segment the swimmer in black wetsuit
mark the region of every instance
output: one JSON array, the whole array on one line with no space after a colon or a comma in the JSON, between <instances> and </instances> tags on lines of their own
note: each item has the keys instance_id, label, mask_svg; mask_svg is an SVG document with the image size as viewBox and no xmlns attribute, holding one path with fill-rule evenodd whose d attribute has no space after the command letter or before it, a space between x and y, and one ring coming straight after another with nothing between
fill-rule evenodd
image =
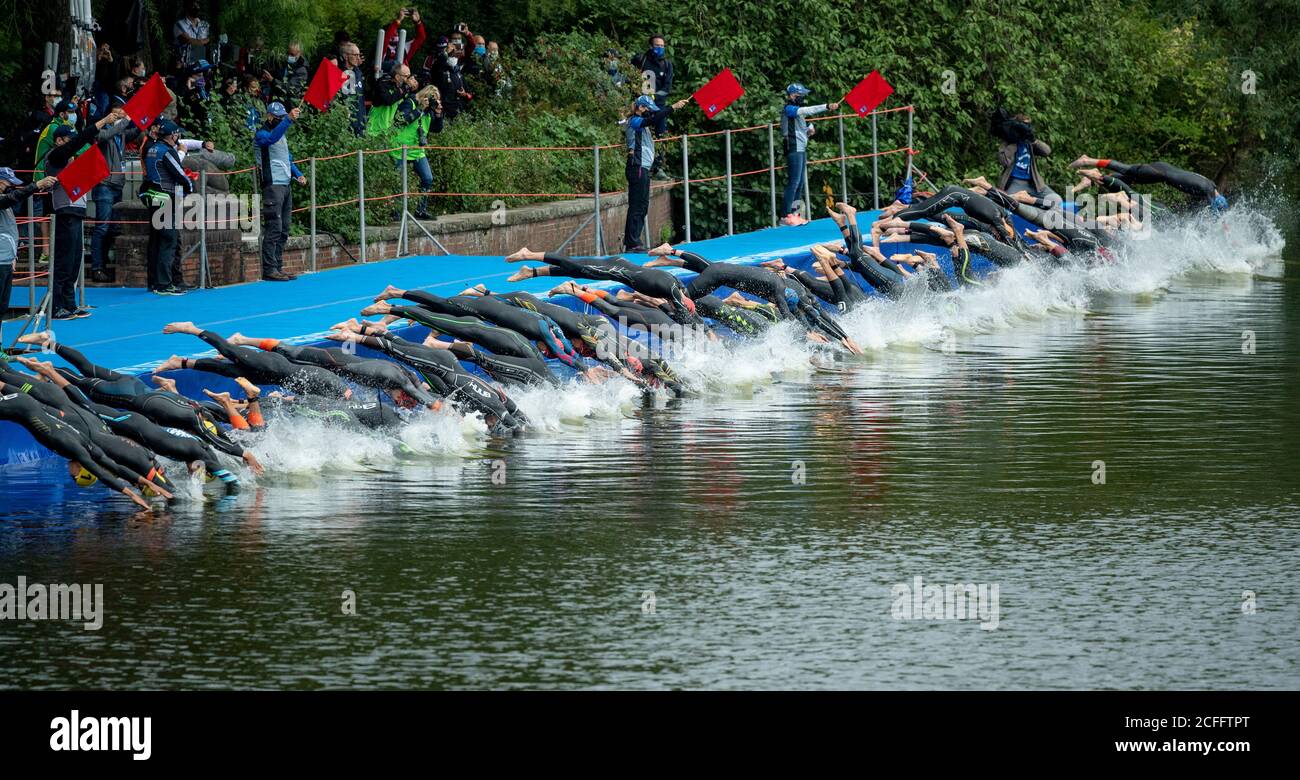
<instances>
[{"instance_id":1,"label":"swimmer in black wetsuit","mask_svg":"<svg viewBox=\"0 0 1300 780\"><path fill-rule=\"evenodd\" d=\"M950 208L959 208L968 215L986 226L986 230L1003 242L1014 245L1019 242L1018 235L1007 216L1006 210L980 193L951 184L925 200L911 205L893 204L883 210L882 219L893 217L909 222L921 219L937 220L940 214Z\"/></svg>"},{"instance_id":2,"label":"swimmer in black wetsuit","mask_svg":"<svg viewBox=\"0 0 1300 780\"><path fill-rule=\"evenodd\" d=\"M1130 185L1154 184L1161 183L1166 184L1199 200L1216 212L1227 210L1228 202L1210 179L1199 174L1181 169L1163 161L1141 164L1128 164L1109 159L1101 159L1082 156L1070 164L1071 168L1095 168L1108 171Z\"/></svg>"},{"instance_id":3,"label":"swimmer in black wetsuit","mask_svg":"<svg viewBox=\"0 0 1300 780\"><path fill-rule=\"evenodd\" d=\"M472 288L448 299L420 290L403 290L390 285L375 298L375 302L397 299L409 300L433 312L453 316L475 317L517 332L541 345L544 353L579 371L585 371L586 367L574 350L560 326L548 317L538 312L518 307L498 297L484 294L483 290Z\"/></svg>"},{"instance_id":4,"label":"swimmer in black wetsuit","mask_svg":"<svg viewBox=\"0 0 1300 780\"><path fill-rule=\"evenodd\" d=\"M862 350L848 335L834 318L822 308L817 299L809 289L796 279L781 259L762 262L762 265L776 272L785 283L785 293L787 301L795 319L806 328L810 339L821 342L837 341L853 354L862 354Z\"/></svg>"},{"instance_id":5,"label":"swimmer in black wetsuit","mask_svg":"<svg viewBox=\"0 0 1300 780\"><path fill-rule=\"evenodd\" d=\"M406 319L429 328L435 333L447 335L464 345L457 357L477 364L499 381L521 385L557 385L561 383L542 357L535 344L516 331L496 326L474 317L456 317L435 312L420 306L393 306L385 301L370 305L361 311L363 315L383 315L385 325L400 319Z\"/></svg>"},{"instance_id":6,"label":"swimmer in black wetsuit","mask_svg":"<svg viewBox=\"0 0 1300 780\"><path fill-rule=\"evenodd\" d=\"M538 276L566 276L576 279L617 282L645 295L665 300L674 321L682 325L703 325L702 321L696 313L694 304L681 281L666 271L634 264L622 257L608 258L580 259L531 251L525 247L505 258L510 263L528 260L543 261L548 265L536 267L526 266L510 277L508 281L520 281Z\"/></svg>"},{"instance_id":7,"label":"swimmer in black wetsuit","mask_svg":"<svg viewBox=\"0 0 1300 780\"><path fill-rule=\"evenodd\" d=\"M0 380L28 394L50 409L51 413L76 430L91 444L106 455L99 461L127 482L138 486L149 495L158 495L171 500L172 496L165 488L168 483L153 453L135 442L117 435L95 414L76 401L78 397L84 401L84 396L75 388L61 386L45 378L45 371L57 375L52 365L27 358L18 358L20 363L39 373L35 376L0 368Z\"/></svg>"},{"instance_id":8,"label":"swimmer in black wetsuit","mask_svg":"<svg viewBox=\"0 0 1300 780\"><path fill-rule=\"evenodd\" d=\"M352 392L337 374L318 366L292 362L282 354L243 347L238 347L214 332L200 329L191 322L173 322L163 327L164 334L181 333L196 336L215 348L226 360L182 358L174 355L153 373L158 373L171 370L190 369L212 373L231 378L244 377L259 385L276 385L295 393L312 394L335 398L348 398Z\"/></svg>"},{"instance_id":9,"label":"swimmer in black wetsuit","mask_svg":"<svg viewBox=\"0 0 1300 780\"><path fill-rule=\"evenodd\" d=\"M716 291L720 287L728 287L757 297L767 301L775 306L780 317L786 319L792 317L784 293L784 283L777 275L764 267L722 262L712 262L696 253L673 247L666 243L649 251L653 259L645 264L647 268L665 266L684 267L699 274L686 287L687 295L693 300Z\"/></svg>"},{"instance_id":10,"label":"swimmer in black wetsuit","mask_svg":"<svg viewBox=\"0 0 1300 780\"><path fill-rule=\"evenodd\" d=\"M110 407L128 409L139 413L161 426L176 428L194 435L217 450L241 459L257 474L262 474L262 467L253 454L229 439L217 427L211 415L196 402L173 392L151 389L137 377L120 374L92 363L79 351L54 341L52 334L46 332L21 336L19 342L38 345L53 352L76 367L81 376L61 368L56 369L66 380L80 389L93 401Z\"/></svg>"},{"instance_id":11,"label":"swimmer in black wetsuit","mask_svg":"<svg viewBox=\"0 0 1300 780\"><path fill-rule=\"evenodd\" d=\"M463 369L450 350L434 346L428 342L439 343L431 335L425 344L418 344L389 333L382 324L351 320L335 326L336 330L330 335L331 339L361 344L385 353L414 367L434 390L449 401L461 412L480 412L489 426L501 434L523 428L527 418L506 394Z\"/></svg>"},{"instance_id":12,"label":"swimmer in black wetsuit","mask_svg":"<svg viewBox=\"0 0 1300 780\"><path fill-rule=\"evenodd\" d=\"M437 400L424 389L410 371L391 361L361 357L341 349L291 345L276 339L260 339L237 335L228 339L233 346L254 346L265 351L279 353L295 363L319 366L357 383L384 392L400 406L409 408L418 404L436 410L439 405Z\"/></svg>"},{"instance_id":13,"label":"swimmer in black wetsuit","mask_svg":"<svg viewBox=\"0 0 1300 780\"><path fill-rule=\"evenodd\" d=\"M186 464L192 474L203 467L210 478L220 480L228 486L238 487L238 477L223 466L213 450L193 435L159 426L138 413L116 409L91 401L80 390L73 386L50 364L33 361L30 367L48 381L63 388L72 400L95 414L116 434L133 441L163 457Z\"/></svg>"},{"instance_id":14,"label":"swimmer in black wetsuit","mask_svg":"<svg viewBox=\"0 0 1300 780\"><path fill-rule=\"evenodd\" d=\"M72 426L65 422L53 411L17 387L0 381L0 420L7 420L23 426L38 443L67 460L70 475L74 477L79 485L88 486L98 481L113 490L121 493L147 511L151 506L125 482L110 465L108 456Z\"/></svg>"}]
</instances>

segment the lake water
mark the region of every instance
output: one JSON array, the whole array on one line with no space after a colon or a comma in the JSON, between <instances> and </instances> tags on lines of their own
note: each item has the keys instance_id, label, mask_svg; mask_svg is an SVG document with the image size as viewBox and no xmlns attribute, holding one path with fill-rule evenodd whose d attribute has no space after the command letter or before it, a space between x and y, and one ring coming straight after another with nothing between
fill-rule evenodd
<instances>
[{"instance_id":1,"label":"lake water","mask_svg":"<svg viewBox=\"0 0 1300 780\"><path fill-rule=\"evenodd\" d=\"M686 357L681 370L707 392L685 402L644 401L626 385L527 395L520 403L540 425L527 437L500 443L448 418L420 424L404 436L424 456L396 460L387 441L302 425L281 427L253 446L272 472L229 502L194 486L165 513L139 516L101 490L78 490L55 464L8 469L3 475L0 581L103 583L107 608L100 631L65 622L0 622L0 687L149 688L492 687L505 688L1296 688L1300 680L1300 264L1275 233L1239 215L1226 235L1179 232L1140 243L1115 266L1090 270L1013 268L992 284L945 298L921 294L851 314L850 331L870 350L866 359L818 372L789 333ZM997 586L997 612L967 620L907 615L917 576L922 583ZM344 591L355 594L355 614L343 614Z\"/></svg>"}]
</instances>

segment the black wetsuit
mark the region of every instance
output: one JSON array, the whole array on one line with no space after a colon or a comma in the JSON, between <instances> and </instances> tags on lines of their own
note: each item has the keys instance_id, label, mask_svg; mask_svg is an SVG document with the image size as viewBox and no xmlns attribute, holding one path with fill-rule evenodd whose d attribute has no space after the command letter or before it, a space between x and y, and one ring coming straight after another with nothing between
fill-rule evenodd
<instances>
[{"instance_id":1,"label":"black wetsuit","mask_svg":"<svg viewBox=\"0 0 1300 780\"><path fill-rule=\"evenodd\" d=\"M261 407L273 413L337 423L344 427L384 431L395 429L404 424L405 420L398 411L389 405L378 401L338 400L303 395L292 400L270 397L262 398Z\"/></svg>"},{"instance_id":2,"label":"black wetsuit","mask_svg":"<svg viewBox=\"0 0 1300 780\"><path fill-rule=\"evenodd\" d=\"M108 456L106 464L127 482L136 483L156 467L156 455L137 443L117 435L94 413L85 407L90 403L77 388L69 386L66 390L51 382L41 381L29 376L6 370L0 370L0 380L23 391L51 409L66 423L79 431ZM85 405L73 400L78 395Z\"/></svg>"},{"instance_id":3,"label":"black wetsuit","mask_svg":"<svg viewBox=\"0 0 1300 780\"><path fill-rule=\"evenodd\" d=\"M899 271L894 263L882 263L865 253L861 235L856 221L851 219L847 221L841 231L844 236L848 262L851 269L858 274L877 291L894 299L903 293L908 278Z\"/></svg>"},{"instance_id":4,"label":"black wetsuit","mask_svg":"<svg viewBox=\"0 0 1300 780\"><path fill-rule=\"evenodd\" d=\"M190 361L190 368L232 378L242 377L257 385L276 385L296 393L342 398L348 396L348 387L341 377L322 367L292 362L284 355L252 348L233 346L220 335L210 331L203 331L198 337L219 351L226 361L203 358Z\"/></svg>"},{"instance_id":5,"label":"black wetsuit","mask_svg":"<svg viewBox=\"0 0 1300 780\"><path fill-rule=\"evenodd\" d=\"M582 370L581 361L559 325L548 317L536 311L519 307L494 295L442 297L418 290L408 290L404 297L432 311L447 315L476 317L517 332L532 340L543 344L549 354L575 370Z\"/></svg>"},{"instance_id":6,"label":"black wetsuit","mask_svg":"<svg viewBox=\"0 0 1300 780\"><path fill-rule=\"evenodd\" d=\"M415 368L433 389L452 403L458 410L481 412L491 425L499 425L506 430L521 427L527 419L506 394L463 369L456 358L449 350L429 347L406 340L386 332L367 333L371 340L369 345Z\"/></svg>"},{"instance_id":7,"label":"black wetsuit","mask_svg":"<svg viewBox=\"0 0 1300 780\"><path fill-rule=\"evenodd\" d=\"M1162 161L1144 164L1127 164L1107 159L1101 167L1119 177L1129 184L1136 185L1164 183L1194 197L1204 199L1207 204L1212 202L1218 192L1214 182L1199 174L1181 169Z\"/></svg>"},{"instance_id":8,"label":"black wetsuit","mask_svg":"<svg viewBox=\"0 0 1300 780\"><path fill-rule=\"evenodd\" d=\"M119 435L137 442L166 458L183 463L201 462L209 475L229 485L238 485L238 476L222 465L213 449L191 434L157 425L142 415L128 411L114 409L108 406L91 402L89 406L109 428Z\"/></svg>"},{"instance_id":9,"label":"black wetsuit","mask_svg":"<svg viewBox=\"0 0 1300 780\"><path fill-rule=\"evenodd\" d=\"M640 366L634 366L627 361L623 342L627 340L620 335L610 321L601 315L581 313L563 306L542 300L527 292L516 291L497 295L497 297L519 307L539 312L550 318L562 329L579 355L601 361L617 370L640 373Z\"/></svg>"},{"instance_id":10,"label":"black wetsuit","mask_svg":"<svg viewBox=\"0 0 1300 780\"><path fill-rule=\"evenodd\" d=\"M702 324L684 285L676 276L663 270L636 265L621 257L580 260L560 255L546 254L544 258L546 263L559 271L558 275L579 279L619 282L644 295L665 300L673 321L683 325Z\"/></svg>"},{"instance_id":11,"label":"black wetsuit","mask_svg":"<svg viewBox=\"0 0 1300 780\"><path fill-rule=\"evenodd\" d=\"M722 324L738 335L745 336L757 336L766 330L777 321L774 305L770 304L754 309L728 304L717 296L710 294L693 298L698 309L701 314Z\"/></svg>"},{"instance_id":12,"label":"black wetsuit","mask_svg":"<svg viewBox=\"0 0 1300 780\"><path fill-rule=\"evenodd\" d=\"M710 294L720 287L728 287L761 298L776 306L779 315L783 320L791 316L784 293L784 284L776 273L764 267L720 262L711 262L699 255L685 250L679 250L684 267L697 272L698 276L687 285L687 295L694 299Z\"/></svg>"},{"instance_id":13,"label":"black wetsuit","mask_svg":"<svg viewBox=\"0 0 1300 780\"><path fill-rule=\"evenodd\" d=\"M117 475L109 457L78 430L58 416L56 412L14 386L0 382L0 419L17 423L26 429L38 443L69 461L75 461L111 489L119 492L129 487L128 483Z\"/></svg>"},{"instance_id":14,"label":"black wetsuit","mask_svg":"<svg viewBox=\"0 0 1300 780\"><path fill-rule=\"evenodd\" d=\"M808 329L820 332L834 340L842 340L847 338L847 334L831 316L823 310L810 290L792 276L783 277L786 289L786 298L795 317Z\"/></svg>"},{"instance_id":15,"label":"black wetsuit","mask_svg":"<svg viewBox=\"0 0 1300 780\"><path fill-rule=\"evenodd\" d=\"M196 435L203 441L218 450L239 458L243 457L244 449L226 437L216 426L216 420L192 400L170 392L152 389L137 377L124 375L93 364L76 349L56 343L55 352L81 372L80 376L59 368L61 375L97 403L138 412L163 427L173 427Z\"/></svg>"},{"instance_id":16,"label":"black wetsuit","mask_svg":"<svg viewBox=\"0 0 1300 780\"><path fill-rule=\"evenodd\" d=\"M271 351L284 355L292 362L307 365L315 365L332 371L359 384L379 390L392 396L399 391L405 394L421 405L430 406L438 400L419 386L414 376L406 369L392 361L362 357L348 353L341 349L291 345L278 341Z\"/></svg>"},{"instance_id":17,"label":"black wetsuit","mask_svg":"<svg viewBox=\"0 0 1300 780\"><path fill-rule=\"evenodd\" d=\"M907 221L914 221L920 219L939 220L943 212L950 208L959 208L970 216L984 224L1001 240L1010 243L1016 242L1015 236L1007 233L1003 223L1006 218L1006 212L989 198L964 188L950 185L944 188L934 195L899 212L895 217Z\"/></svg>"},{"instance_id":18,"label":"black wetsuit","mask_svg":"<svg viewBox=\"0 0 1300 780\"><path fill-rule=\"evenodd\" d=\"M672 333L671 328L677 324L673 317L660 308L629 300L619 300L611 296L606 297L594 296L588 303L612 319L616 320L626 328L635 327L649 331Z\"/></svg>"},{"instance_id":19,"label":"black wetsuit","mask_svg":"<svg viewBox=\"0 0 1300 780\"><path fill-rule=\"evenodd\" d=\"M994 190L989 192L989 197L1025 220L1038 227L1049 230L1060 236L1071 250L1080 252L1093 251L1104 245L1111 245L1114 240L1105 230L1090 230L1078 215L1065 211L1059 204L1036 198L1032 204L1017 201L1000 191Z\"/></svg>"},{"instance_id":20,"label":"black wetsuit","mask_svg":"<svg viewBox=\"0 0 1300 780\"><path fill-rule=\"evenodd\" d=\"M391 314L422 324L440 334L444 334L471 345L457 353L458 358L476 363L499 381L528 385L543 384L558 385L559 381L533 343L516 331L492 325L474 317L454 317L418 307L392 307Z\"/></svg>"}]
</instances>

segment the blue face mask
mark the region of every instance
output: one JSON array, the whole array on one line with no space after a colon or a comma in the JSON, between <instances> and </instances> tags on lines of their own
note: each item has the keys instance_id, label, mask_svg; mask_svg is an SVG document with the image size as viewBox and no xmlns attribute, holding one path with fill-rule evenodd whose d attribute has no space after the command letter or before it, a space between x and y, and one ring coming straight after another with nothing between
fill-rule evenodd
<instances>
[{"instance_id":1,"label":"blue face mask","mask_svg":"<svg viewBox=\"0 0 1300 780\"><path fill-rule=\"evenodd\" d=\"M486 54L486 47L482 45L474 47L474 53L479 56Z\"/></svg>"},{"instance_id":2,"label":"blue face mask","mask_svg":"<svg viewBox=\"0 0 1300 780\"><path fill-rule=\"evenodd\" d=\"M652 51L656 56L661 57L665 54L665 47L661 46L652 47Z\"/></svg>"}]
</instances>

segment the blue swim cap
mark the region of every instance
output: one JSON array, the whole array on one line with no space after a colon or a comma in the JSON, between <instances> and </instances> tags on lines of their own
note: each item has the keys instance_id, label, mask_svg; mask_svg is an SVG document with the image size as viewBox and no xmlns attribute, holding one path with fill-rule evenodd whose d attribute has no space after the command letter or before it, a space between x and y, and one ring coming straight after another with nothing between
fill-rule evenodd
<instances>
[{"instance_id":1,"label":"blue swim cap","mask_svg":"<svg viewBox=\"0 0 1300 780\"><path fill-rule=\"evenodd\" d=\"M1228 202L1224 196L1220 194L1217 194L1211 203L1211 207L1214 211L1219 212L1227 210L1228 206Z\"/></svg>"},{"instance_id":2,"label":"blue swim cap","mask_svg":"<svg viewBox=\"0 0 1300 780\"><path fill-rule=\"evenodd\" d=\"M913 201L914 186L912 177L908 177L900 188L895 193L894 199L899 202L910 205Z\"/></svg>"}]
</instances>

